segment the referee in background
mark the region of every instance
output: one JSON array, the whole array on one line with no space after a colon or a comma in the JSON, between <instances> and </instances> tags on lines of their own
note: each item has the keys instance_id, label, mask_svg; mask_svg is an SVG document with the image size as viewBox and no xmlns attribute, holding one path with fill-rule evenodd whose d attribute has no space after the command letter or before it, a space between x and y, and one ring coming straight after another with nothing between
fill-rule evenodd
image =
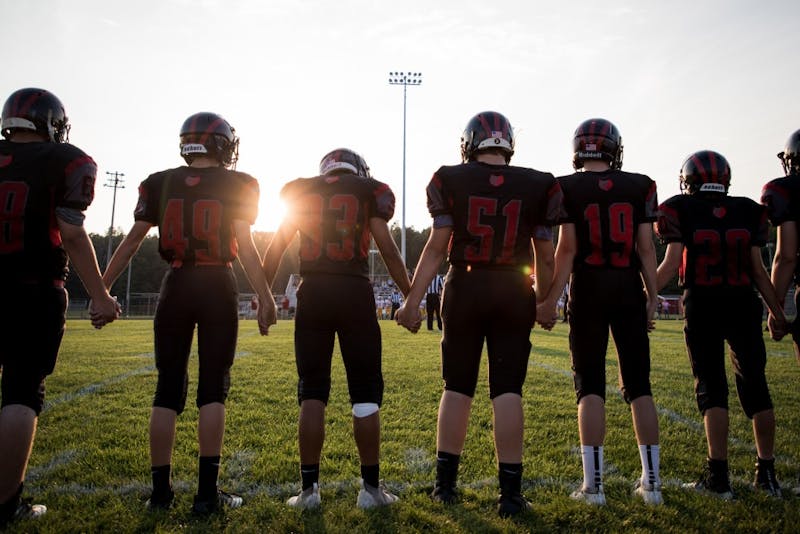
<instances>
[{"instance_id":1,"label":"referee in background","mask_svg":"<svg viewBox=\"0 0 800 534\"><path fill-rule=\"evenodd\" d=\"M442 275L436 274L427 289L426 301L427 323L427 330L433 330L433 316L435 312L438 329L442 331L442 323L440 311L440 297L443 284Z\"/></svg>"}]
</instances>

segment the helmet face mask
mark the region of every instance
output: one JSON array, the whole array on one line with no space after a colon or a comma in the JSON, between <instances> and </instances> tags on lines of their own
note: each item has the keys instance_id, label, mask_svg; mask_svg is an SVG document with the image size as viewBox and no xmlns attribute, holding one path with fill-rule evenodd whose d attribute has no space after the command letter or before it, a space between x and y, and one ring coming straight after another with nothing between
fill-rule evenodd
<instances>
[{"instance_id":1,"label":"helmet face mask","mask_svg":"<svg viewBox=\"0 0 800 534\"><path fill-rule=\"evenodd\" d=\"M364 158L354 151L346 148L338 148L326 154L321 160L319 166L319 174L322 176L330 174L337 174L337 171L343 171L364 178L372 178L370 170Z\"/></svg>"},{"instance_id":2,"label":"helmet face mask","mask_svg":"<svg viewBox=\"0 0 800 534\"><path fill-rule=\"evenodd\" d=\"M235 130L224 118L217 114L208 112L201 112L190 116L184 122L180 131L180 147L181 155L187 163L191 164L194 159L199 156L207 156L217 160L226 168L235 168L238 157L238 149L239 139L235 134Z\"/></svg>"},{"instance_id":3,"label":"helmet face mask","mask_svg":"<svg viewBox=\"0 0 800 534\"><path fill-rule=\"evenodd\" d=\"M515 139L512 126L507 118L499 112L487 111L478 114L471 118L465 128L461 138L461 155L463 164L475 160L477 153L484 151L494 151L503 153L506 159L506 163L509 163L514 152Z\"/></svg>"},{"instance_id":4,"label":"helmet face mask","mask_svg":"<svg viewBox=\"0 0 800 534\"><path fill-rule=\"evenodd\" d=\"M800 174L800 130L796 130L789 138L786 143L783 151L776 155L780 159L785 175L796 174Z\"/></svg>"},{"instance_id":5,"label":"helmet face mask","mask_svg":"<svg viewBox=\"0 0 800 534\"><path fill-rule=\"evenodd\" d=\"M709 150L703 150L691 154L682 165L679 178L681 191L685 194L696 194L727 195L731 180L731 171L728 161L719 153Z\"/></svg>"},{"instance_id":6,"label":"helmet face mask","mask_svg":"<svg viewBox=\"0 0 800 534\"><path fill-rule=\"evenodd\" d=\"M586 160L599 160L606 161L612 169L622 169L623 145L621 134L615 125L606 119L598 118L592 118L583 122L576 128L573 138L573 166L576 171L582 169Z\"/></svg>"},{"instance_id":7,"label":"helmet face mask","mask_svg":"<svg viewBox=\"0 0 800 534\"><path fill-rule=\"evenodd\" d=\"M60 143L68 142L68 138L70 127L63 104L55 95L43 89L35 88L25 88L16 91L10 95L4 104L0 121L3 136L8 139L16 131L21 130L34 132L46 138L49 142Z\"/></svg>"}]
</instances>

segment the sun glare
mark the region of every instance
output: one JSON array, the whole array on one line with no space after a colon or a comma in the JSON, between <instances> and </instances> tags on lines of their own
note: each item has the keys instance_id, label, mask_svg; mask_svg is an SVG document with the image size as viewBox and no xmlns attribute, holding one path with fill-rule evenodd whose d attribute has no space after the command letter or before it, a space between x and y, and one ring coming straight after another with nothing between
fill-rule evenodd
<instances>
[{"instance_id":1,"label":"sun glare","mask_svg":"<svg viewBox=\"0 0 800 534\"><path fill-rule=\"evenodd\" d=\"M254 231L267 232L273 232L277 230L286 214L287 210L286 205L280 199L278 195L262 195L259 205L259 213L253 228Z\"/></svg>"}]
</instances>

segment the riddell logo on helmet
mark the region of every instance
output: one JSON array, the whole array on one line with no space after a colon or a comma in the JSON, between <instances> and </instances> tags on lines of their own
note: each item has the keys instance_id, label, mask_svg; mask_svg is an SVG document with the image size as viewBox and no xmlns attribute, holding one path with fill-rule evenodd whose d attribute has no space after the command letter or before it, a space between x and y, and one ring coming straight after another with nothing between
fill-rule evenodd
<instances>
[{"instance_id":1,"label":"riddell logo on helmet","mask_svg":"<svg viewBox=\"0 0 800 534\"><path fill-rule=\"evenodd\" d=\"M204 154L208 152L204 145L195 143L187 143L182 146L182 154L186 155L187 154Z\"/></svg>"},{"instance_id":2,"label":"riddell logo on helmet","mask_svg":"<svg viewBox=\"0 0 800 534\"><path fill-rule=\"evenodd\" d=\"M601 159L602 157L601 153L595 152L578 152L577 154L579 158L586 159ZM588 144L587 147L588 149Z\"/></svg>"}]
</instances>

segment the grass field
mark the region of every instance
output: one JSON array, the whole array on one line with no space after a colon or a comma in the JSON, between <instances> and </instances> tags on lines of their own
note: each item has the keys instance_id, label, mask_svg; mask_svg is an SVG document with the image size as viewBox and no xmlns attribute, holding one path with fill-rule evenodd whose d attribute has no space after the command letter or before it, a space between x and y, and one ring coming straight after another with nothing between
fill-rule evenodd
<instances>
[{"instance_id":1,"label":"grass field","mask_svg":"<svg viewBox=\"0 0 800 534\"><path fill-rule=\"evenodd\" d=\"M146 514L143 504L150 490L147 426L155 378L152 353L152 321L128 319L95 332L86 321L69 321L56 372L47 380L47 405L42 415L25 491L51 510L39 521L18 523L11 531L72 532L192 531L265 532L587 532L800 532L800 499L786 491L783 500L770 499L749 489L755 456L750 422L744 417L732 390L730 465L737 502L723 502L682 489L680 483L695 478L702 466L706 451L701 421L695 407L691 379L679 321L660 321L651 338L654 395L660 414L665 507L649 508L631 496L631 488L641 469L628 409L615 390L616 358L608 360L608 430L605 450L607 507L595 508L570 500L568 495L582 480L575 406L567 347L567 326L560 323L552 333L535 329L532 338L534 346L525 388L526 444L523 490L534 506L531 512L516 519L500 519L493 508L497 492L490 409L483 367L460 471L463 502L448 508L432 503L428 497L434 475L436 410L441 390L438 333L409 334L387 320L383 322L385 392L383 411L382 479L402 500L392 508L365 512L355 507L359 471L341 359L336 358L321 476L323 506L320 511L301 513L284 505L285 499L299 490L298 457L296 439L296 373L293 355L293 322L281 321L267 338L259 337L255 321L243 321L228 406L228 419L220 486L245 496L245 507L208 519L196 519L189 513L196 484L196 409L193 402L197 363L191 366L190 398L186 412L180 417L173 468L177 504L168 512ZM796 484L800 463L800 371L788 341L767 341L769 378L777 415L777 472L786 489Z\"/></svg>"}]
</instances>

